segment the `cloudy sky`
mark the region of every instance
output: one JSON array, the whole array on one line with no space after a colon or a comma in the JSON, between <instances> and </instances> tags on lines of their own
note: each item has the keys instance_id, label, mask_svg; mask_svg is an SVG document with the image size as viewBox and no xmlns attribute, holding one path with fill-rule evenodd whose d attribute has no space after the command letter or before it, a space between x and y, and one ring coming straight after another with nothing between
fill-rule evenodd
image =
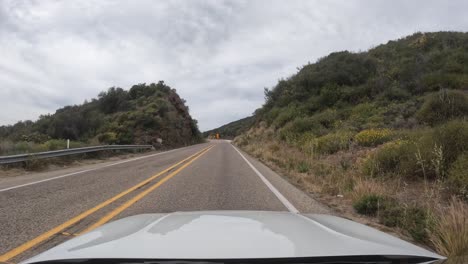
<instances>
[{"instance_id":1,"label":"cloudy sky","mask_svg":"<svg viewBox=\"0 0 468 264\"><path fill-rule=\"evenodd\" d=\"M128 89L132 84L162 80L177 90L187 102L202 131L248 116L263 103L263 87L272 87L281 78L296 73L298 67L335 51L344 50L359 51L419 31L468 30L468 1L407 1L348 1L293 1L197 1L193 0L179 1L54 1L42 0L38 1L0 0L0 125L11 124L19 120L37 119L40 114L52 113L59 107L71 104L79 104L111 86L116 86Z\"/></svg>"}]
</instances>

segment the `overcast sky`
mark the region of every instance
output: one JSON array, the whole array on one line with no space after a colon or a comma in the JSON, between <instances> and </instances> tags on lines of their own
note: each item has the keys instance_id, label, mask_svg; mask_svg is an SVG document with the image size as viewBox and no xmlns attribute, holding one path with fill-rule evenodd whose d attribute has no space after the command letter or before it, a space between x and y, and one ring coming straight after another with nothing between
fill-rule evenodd
<instances>
[{"instance_id":1,"label":"overcast sky","mask_svg":"<svg viewBox=\"0 0 468 264\"><path fill-rule=\"evenodd\" d=\"M468 30L468 1L407 1L374 1L324 1L194 1L101 1L36 1L0 0L0 125L14 123L20 120L37 119L40 114L52 113L58 108L66 105L82 103L85 99L96 97L99 92L113 86L129 89L133 84L163 80L187 100L192 116L198 120L202 131L248 116L263 103L263 88L275 85L279 78L293 75L300 66L333 52L342 50L361 51L417 31Z\"/></svg>"}]
</instances>

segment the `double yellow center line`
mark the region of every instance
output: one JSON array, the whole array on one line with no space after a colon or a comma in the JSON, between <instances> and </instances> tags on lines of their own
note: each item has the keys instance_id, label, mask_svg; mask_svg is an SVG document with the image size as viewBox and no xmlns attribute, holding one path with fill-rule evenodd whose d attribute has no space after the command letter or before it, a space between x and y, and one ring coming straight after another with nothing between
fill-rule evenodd
<instances>
[{"instance_id":1,"label":"double yellow center line","mask_svg":"<svg viewBox=\"0 0 468 264\"><path fill-rule=\"evenodd\" d=\"M183 164L183 165L150 187L129 200L106 215L90 226L85 229L82 233L89 231L104 224L135 203L153 191L180 172L211 149L214 146L210 146L174 164L155 175L122 192L115 196L61 224L31 240L11 250L0 256L0 262L5 262L41 243L65 229L68 228L101 209L107 206L113 202L147 184L158 177L169 172L180 165Z\"/></svg>"}]
</instances>

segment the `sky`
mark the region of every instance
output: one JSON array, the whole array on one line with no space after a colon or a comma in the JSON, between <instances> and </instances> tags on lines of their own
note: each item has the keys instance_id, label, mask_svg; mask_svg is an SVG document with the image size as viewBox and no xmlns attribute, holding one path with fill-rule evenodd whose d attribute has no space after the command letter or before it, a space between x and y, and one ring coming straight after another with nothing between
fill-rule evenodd
<instances>
[{"instance_id":1,"label":"sky","mask_svg":"<svg viewBox=\"0 0 468 264\"><path fill-rule=\"evenodd\" d=\"M12 124L20 120L36 120L41 114L54 113L56 109L67 105L80 104L86 99L95 98L99 92L114 86L129 89L133 84L163 81L177 91L187 102L191 114L199 123L200 130L204 131L250 115L264 103L263 87L272 88L280 78L286 78L297 72L298 68L336 51L348 50L358 52L419 31L468 31L468 1L396 0L341 0L306 0L200 1L193 0L177 1L128 0L124 1L48 1L0 0L0 125Z\"/></svg>"}]
</instances>

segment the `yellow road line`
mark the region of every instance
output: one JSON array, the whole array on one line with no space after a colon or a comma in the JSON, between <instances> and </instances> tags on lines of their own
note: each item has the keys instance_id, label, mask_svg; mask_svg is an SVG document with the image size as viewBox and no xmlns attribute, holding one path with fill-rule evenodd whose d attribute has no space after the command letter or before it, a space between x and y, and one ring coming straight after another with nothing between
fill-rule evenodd
<instances>
[{"instance_id":1,"label":"yellow road line","mask_svg":"<svg viewBox=\"0 0 468 264\"><path fill-rule=\"evenodd\" d=\"M182 166L167 176L163 178L151 187L140 193L117 208L109 213L105 216L92 225L87 228L82 232L80 234L90 231L106 223L113 218L144 197L156 189L163 184L168 180L176 175L185 168L209 151L213 147L211 147L199 155Z\"/></svg>"},{"instance_id":2,"label":"yellow road line","mask_svg":"<svg viewBox=\"0 0 468 264\"><path fill-rule=\"evenodd\" d=\"M155 175L124 191L117 195L88 210L73 218L50 230L27 242L11 250L0 256L0 262L6 262L10 259L41 243L56 234L78 222L90 215L101 209L124 196L153 180L161 175L166 173L174 168L198 155L211 148L212 146L206 148L167 168Z\"/></svg>"}]
</instances>

